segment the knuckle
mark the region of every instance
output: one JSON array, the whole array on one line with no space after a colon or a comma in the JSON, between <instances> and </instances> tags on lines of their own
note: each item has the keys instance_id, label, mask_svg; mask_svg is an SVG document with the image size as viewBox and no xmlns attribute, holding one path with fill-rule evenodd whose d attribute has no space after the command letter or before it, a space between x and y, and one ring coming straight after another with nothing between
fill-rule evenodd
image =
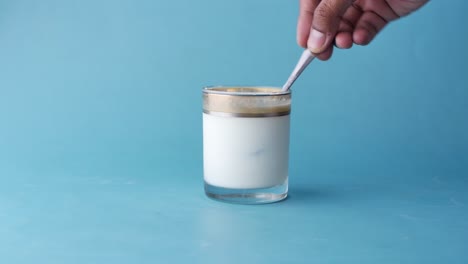
<instances>
[{"instance_id":1,"label":"knuckle","mask_svg":"<svg viewBox=\"0 0 468 264\"><path fill-rule=\"evenodd\" d=\"M338 14L337 9L333 3L329 1L325 1L321 3L317 9L317 15L321 17L322 19L327 20L337 16Z\"/></svg>"}]
</instances>

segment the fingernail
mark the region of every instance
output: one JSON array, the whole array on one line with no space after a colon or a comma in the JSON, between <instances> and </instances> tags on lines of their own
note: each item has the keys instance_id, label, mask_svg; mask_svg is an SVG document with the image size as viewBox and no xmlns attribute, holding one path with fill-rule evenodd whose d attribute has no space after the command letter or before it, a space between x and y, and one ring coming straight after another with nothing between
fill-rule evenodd
<instances>
[{"instance_id":1,"label":"fingernail","mask_svg":"<svg viewBox=\"0 0 468 264\"><path fill-rule=\"evenodd\" d=\"M326 38L324 34L321 32L314 29L313 29L309 37L308 42L308 48L314 53L318 53L322 51L322 48L325 43Z\"/></svg>"}]
</instances>

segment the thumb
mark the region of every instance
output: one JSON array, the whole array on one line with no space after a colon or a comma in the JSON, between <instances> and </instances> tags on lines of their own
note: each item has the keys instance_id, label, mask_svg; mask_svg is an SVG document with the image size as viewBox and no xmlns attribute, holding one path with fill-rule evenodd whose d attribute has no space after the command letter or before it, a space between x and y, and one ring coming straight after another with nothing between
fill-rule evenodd
<instances>
[{"instance_id":1,"label":"thumb","mask_svg":"<svg viewBox=\"0 0 468 264\"><path fill-rule=\"evenodd\" d=\"M322 0L315 10L312 25L307 44L309 50L313 53L319 54L326 50L333 42L333 40L336 34L342 17L345 12L352 4L355 0Z\"/></svg>"}]
</instances>

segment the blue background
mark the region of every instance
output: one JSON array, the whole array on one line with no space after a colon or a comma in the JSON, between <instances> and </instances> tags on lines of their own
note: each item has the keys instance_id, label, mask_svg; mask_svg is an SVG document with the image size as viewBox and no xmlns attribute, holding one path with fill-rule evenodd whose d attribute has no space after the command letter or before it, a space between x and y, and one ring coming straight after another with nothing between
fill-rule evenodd
<instances>
[{"instance_id":1,"label":"blue background","mask_svg":"<svg viewBox=\"0 0 468 264\"><path fill-rule=\"evenodd\" d=\"M210 200L203 194L202 155L201 89L204 85L282 85L302 52L294 40L298 1L262 0L221 1L217 0L144 1L128 0L109 1L12 0L0 2L0 263L241 263L467 263L468 259L468 64L466 16L467 0L432 1L419 12L392 24L369 46L336 51L329 62L314 61L294 86L290 162L290 198L281 203L259 206L231 205Z\"/></svg>"}]
</instances>

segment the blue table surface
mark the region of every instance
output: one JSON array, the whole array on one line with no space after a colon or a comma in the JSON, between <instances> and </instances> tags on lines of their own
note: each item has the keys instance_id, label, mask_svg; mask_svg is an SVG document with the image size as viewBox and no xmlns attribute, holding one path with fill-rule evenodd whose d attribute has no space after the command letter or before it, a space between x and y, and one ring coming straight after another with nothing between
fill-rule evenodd
<instances>
[{"instance_id":1,"label":"blue table surface","mask_svg":"<svg viewBox=\"0 0 468 264\"><path fill-rule=\"evenodd\" d=\"M180 170L167 172L166 176L184 178L184 181L149 179L136 179L132 177L54 175L33 180L29 177L15 180L13 184L1 186L1 258L3 263L172 263L180 262L201 263L265 263L269 262L286 263L358 263L464 263L467 257L468 215L466 207L468 202L467 182L455 178L442 180L436 177L425 180L408 181L403 178L381 182L371 177L345 183L336 180L319 182L298 182L293 180L289 198L281 203L257 206L234 205L217 202L204 197L201 182L186 176L198 177L199 173Z\"/></svg>"},{"instance_id":2,"label":"blue table surface","mask_svg":"<svg viewBox=\"0 0 468 264\"><path fill-rule=\"evenodd\" d=\"M294 42L298 1L264 0L252 1L184 0L178 1L120 0L114 1L0 0L0 263L399 263L468 263L468 62L466 16L467 0L432 1L420 11L389 26L368 46L336 51L329 62L314 61L293 87L293 105L291 127L289 198L281 203L253 206L228 204L210 200L203 193L201 87L216 84L282 85L302 51Z\"/></svg>"}]
</instances>

